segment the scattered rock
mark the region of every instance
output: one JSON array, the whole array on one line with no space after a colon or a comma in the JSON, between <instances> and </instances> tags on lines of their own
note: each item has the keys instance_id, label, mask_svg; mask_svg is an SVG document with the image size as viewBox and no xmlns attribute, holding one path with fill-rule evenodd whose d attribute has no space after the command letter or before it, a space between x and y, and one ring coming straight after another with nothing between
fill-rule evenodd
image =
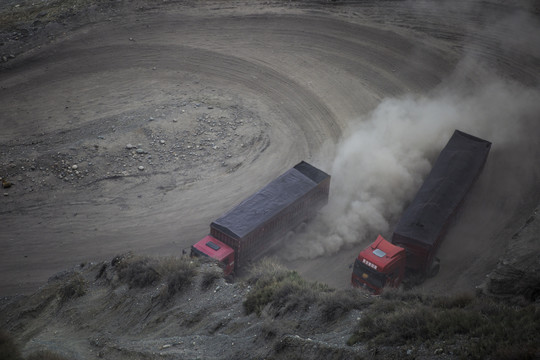
<instances>
[{"instance_id":1,"label":"scattered rock","mask_svg":"<svg viewBox=\"0 0 540 360\"><path fill-rule=\"evenodd\" d=\"M144 171L145 169L145 167L141 165L142 166L140 166L137 168L141 171Z\"/></svg>"}]
</instances>

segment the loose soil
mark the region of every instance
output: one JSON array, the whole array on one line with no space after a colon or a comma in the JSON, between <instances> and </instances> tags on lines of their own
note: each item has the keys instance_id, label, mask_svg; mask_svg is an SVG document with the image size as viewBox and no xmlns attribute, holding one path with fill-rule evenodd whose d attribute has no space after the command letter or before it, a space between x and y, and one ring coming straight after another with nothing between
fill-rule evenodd
<instances>
[{"instance_id":1,"label":"loose soil","mask_svg":"<svg viewBox=\"0 0 540 360\"><path fill-rule=\"evenodd\" d=\"M537 90L539 82L540 54L536 39L524 31L510 41L498 25L510 15L522 25L538 22L539 10L535 4L505 5L500 2L449 1L444 3L388 1L160 1L77 1L48 2L37 9L26 2L5 1L0 7L5 20L0 37L0 175L4 183L0 195L0 297L0 323L22 343L24 354L44 347L71 358L285 358L307 356L311 358L349 358L386 356L457 357L434 343L431 348L366 349L365 345L345 345L362 313L355 309L328 323L321 321L319 308L293 313L274 323L275 316L245 315L241 304L251 288L241 281L232 284L219 278L209 288L201 287L205 273L216 269L204 264L188 290L167 303L158 303L165 285L137 290L118 282L110 260L129 251L147 256L180 256L207 232L211 221L303 159L330 173L336 145L350 134L360 120L385 99L406 95L423 96L439 90L464 66L473 66L466 79L472 84L482 81L487 73ZM494 147L482 176L473 189L439 253L442 265L440 274L417 290L430 293L473 291L479 286L499 296L519 295L533 301L538 295L537 275L527 270L538 265L538 175L539 136L527 136L510 147ZM278 249L271 254L307 279L347 290L353 260L366 243L356 243L331 255L295 260ZM509 278L521 278L524 285L515 289ZM86 284L85 295L77 294L78 280ZM529 134L538 133L536 113Z\"/></svg>"},{"instance_id":2,"label":"loose soil","mask_svg":"<svg viewBox=\"0 0 540 360\"><path fill-rule=\"evenodd\" d=\"M302 159L329 171L333 149L358 118L376 107L382 99L409 94L427 94L446 80L471 48L500 75L533 86L538 86L538 48L525 46L509 54L496 39L499 34L485 30L485 21L502 18L508 12L537 14L535 7L506 8L497 2L485 7L465 1L451 3L442 13L422 1L415 6L400 2L225 2L219 1L146 3L142 1L74 8L53 20L53 12L38 13L33 21L16 23L2 33L0 84L0 176L14 185L4 189L1 199L2 226L0 264L0 295L30 293L58 271L88 261L102 261L127 251L151 255L179 254L208 232L209 222ZM522 214L529 214L539 202L537 174L525 176L531 180L510 200L512 181L489 182L492 177L510 176L505 169L494 165L503 155L494 153L486 175L479 181L489 190L475 190L462 218L469 219L454 232L466 231L476 221L490 233L467 254L441 251L442 260L450 264L426 290L473 289L495 265L509 243L502 234ZM307 260L283 261L309 279L323 282L340 289L348 286L352 260L365 243L330 256ZM10 2L3 5L8 12L20 9ZM488 216L504 213L493 222ZM536 142L526 147L538 150ZM481 27L485 32L470 32Z\"/></svg>"}]
</instances>

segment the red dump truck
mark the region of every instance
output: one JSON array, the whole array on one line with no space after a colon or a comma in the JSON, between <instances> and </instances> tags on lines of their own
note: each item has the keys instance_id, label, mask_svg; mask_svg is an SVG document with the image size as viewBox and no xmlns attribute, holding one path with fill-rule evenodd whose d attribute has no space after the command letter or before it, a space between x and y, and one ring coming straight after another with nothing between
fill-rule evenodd
<instances>
[{"instance_id":1,"label":"red dump truck","mask_svg":"<svg viewBox=\"0 0 540 360\"><path fill-rule=\"evenodd\" d=\"M351 281L354 287L361 287L379 295L384 287L397 287L407 275L419 279L436 275L439 269L439 260L435 255L449 226L452 222L464 199L482 170L491 147L490 142L456 130L438 157L432 169L413 200L402 215L395 228L390 242L379 235L376 240L359 254L354 264Z\"/></svg>"},{"instance_id":2,"label":"red dump truck","mask_svg":"<svg viewBox=\"0 0 540 360\"><path fill-rule=\"evenodd\" d=\"M216 220L211 223L209 234L191 247L191 256L207 256L218 261L223 268L226 276L236 271L241 267L260 256L266 250L302 223L312 219L316 214L328 201L330 181L331 176L306 162L302 161Z\"/></svg>"}]
</instances>

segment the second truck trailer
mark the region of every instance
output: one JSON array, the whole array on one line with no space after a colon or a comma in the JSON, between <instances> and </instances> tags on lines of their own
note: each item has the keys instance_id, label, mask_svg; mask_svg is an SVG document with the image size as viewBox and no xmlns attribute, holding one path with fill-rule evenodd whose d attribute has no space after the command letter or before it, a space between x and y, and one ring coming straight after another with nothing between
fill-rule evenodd
<instances>
[{"instance_id":1,"label":"second truck trailer","mask_svg":"<svg viewBox=\"0 0 540 360\"><path fill-rule=\"evenodd\" d=\"M439 269L439 262L436 253L462 202L482 170L491 147L490 142L457 130L439 155L431 171L418 191L415 197L402 215L394 231L390 242L379 235L376 241L360 252L354 264L351 280L353 287L362 287L376 294L380 293L384 287L397 287L403 279L406 272L426 277L435 275Z\"/></svg>"}]
</instances>

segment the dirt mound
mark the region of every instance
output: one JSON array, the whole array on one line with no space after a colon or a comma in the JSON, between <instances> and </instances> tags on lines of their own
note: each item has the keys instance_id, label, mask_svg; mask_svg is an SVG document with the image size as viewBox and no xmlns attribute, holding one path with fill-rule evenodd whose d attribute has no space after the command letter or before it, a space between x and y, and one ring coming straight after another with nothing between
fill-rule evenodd
<instances>
[{"instance_id":1,"label":"dirt mound","mask_svg":"<svg viewBox=\"0 0 540 360\"><path fill-rule=\"evenodd\" d=\"M233 284L225 281L218 266L189 258L153 258L127 254L115 257L109 262L81 264L74 269L57 274L32 295L1 299L0 304L0 326L12 336L1 333L0 351L16 352L9 340L14 337L26 359L45 351L51 358L118 359L196 358L219 359L283 359L296 358L325 359L332 358L347 359L403 357L442 358L530 357L537 356L539 350L534 338L539 313L537 305L509 306L491 299L466 293L447 297L434 297L412 292L387 291L380 297L373 297L355 289L335 290L323 284L307 282L296 273L266 259L252 269L246 279Z\"/></svg>"},{"instance_id":2,"label":"dirt mound","mask_svg":"<svg viewBox=\"0 0 540 360\"><path fill-rule=\"evenodd\" d=\"M275 313L264 315L246 312L243 304L253 287L248 283L230 284L222 278L220 268L211 264L194 263L190 258L152 258L127 255L115 257L111 262L84 264L71 271L63 272L53 277L35 294L2 301L0 324L16 336L26 354L47 349L67 358L100 358L115 359L167 357L222 359L227 358L264 358L299 354L299 349L306 347L314 359L341 354L348 358L355 358L363 347L346 347L346 338L357 315L348 311L332 316L330 320L343 319L339 324L327 321L312 301L313 308L306 313L289 308L279 315ZM311 317L312 321L304 322L305 316Z\"/></svg>"}]
</instances>

